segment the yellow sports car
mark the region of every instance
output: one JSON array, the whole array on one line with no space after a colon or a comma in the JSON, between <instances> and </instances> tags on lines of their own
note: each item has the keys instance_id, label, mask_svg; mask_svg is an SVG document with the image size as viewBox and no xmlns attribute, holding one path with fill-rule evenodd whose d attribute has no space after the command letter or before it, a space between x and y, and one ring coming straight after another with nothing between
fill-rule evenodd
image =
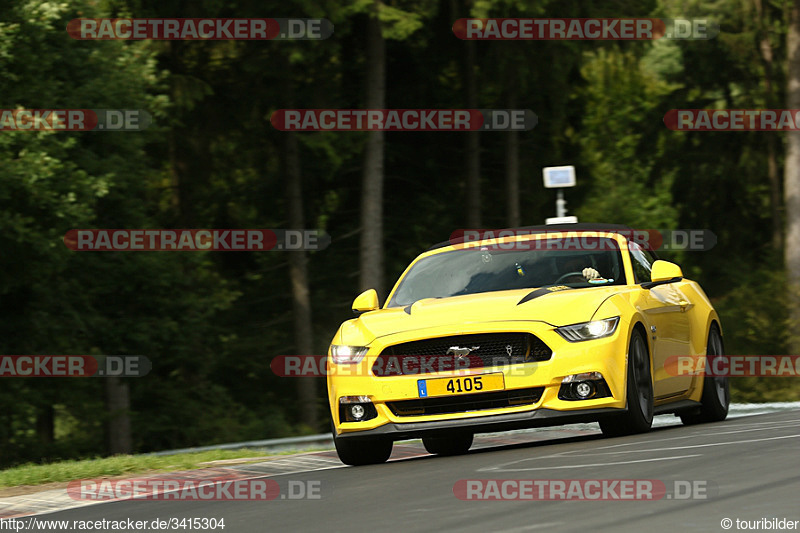
<instances>
[{"instance_id":1,"label":"yellow sports car","mask_svg":"<svg viewBox=\"0 0 800 533\"><path fill-rule=\"evenodd\" d=\"M685 279L679 266L660 259L625 226L571 224L523 228L473 240L453 240L437 245L415 259L396 283L382 308L373 289L358 295L352 306L357 318L344 322L333 338L328 355L328 390L335 446L341 461L352 466L387 461L394 441L420 437L429 453L444 455L466 453L476 433L580 422L598 421L604 434L619 435L649 430L654 414L675 413L687 424L725 419L730 399L727 378L674 372L667 363L675 358L723 355L722 330L719 317L698 283Z\"/></svg>"}]
</instances>

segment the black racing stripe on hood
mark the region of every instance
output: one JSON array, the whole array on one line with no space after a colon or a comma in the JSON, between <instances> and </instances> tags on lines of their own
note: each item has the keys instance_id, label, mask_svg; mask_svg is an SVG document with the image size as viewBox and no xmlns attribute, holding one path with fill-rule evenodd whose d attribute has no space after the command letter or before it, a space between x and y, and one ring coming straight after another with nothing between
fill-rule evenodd
<instances>
[{"instance_id":1,"label":"black racing stripe on hood","mask_svg":"<svg viewBox=\"0 0 800 533\"><path fill-rule=\"evenodd\" d=\"M563 285L557 286L547 287L536 289L532 291L523 297L516 305L520 305L526 302L544 295L565 290L570 290L573 288Z\"/></svg>"}]
</instances>

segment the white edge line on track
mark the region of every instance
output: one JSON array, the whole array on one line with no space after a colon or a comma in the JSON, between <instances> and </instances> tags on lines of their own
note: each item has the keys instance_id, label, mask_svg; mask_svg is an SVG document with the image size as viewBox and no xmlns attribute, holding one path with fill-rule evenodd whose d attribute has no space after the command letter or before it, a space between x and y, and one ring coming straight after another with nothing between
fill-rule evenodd
<instances>
[{"instance_id":1,"label":"white edge line on track","mask_svg":"<svg viewBox=\"0 0 800 533\"><path fill-rule=\"evenodd\" d=\"M651 462L676 460L702 456L702 454L688 455L658 458L602 463L571 465L553 465L541 467L504 469L505 466L515 464L516 462L509 463L495 467L487 467L477 470L480 472L486 472L490 471L497 472L511 472L534 471L545 470L572 469L592 467L600 467L616 465Z\"/></svg>"},{"instance_id":2,"label":"white edge line on track","mask_svg":"<svg viewBox=\"0 0 800 533\"><path fill-rule=\"evenodd\" d=\"M535 524L513 528L510 529L496 530L496 533L515 533L535 530L553 527L563 524L563 522L549 522L547 523Z\"/></svg>"},{"instance_id":3,"label":"white edge line on track","mask_svg":"<svg viewBox=\"0 0 800 533\"><path fill-rule=\"evenodd\" d=\"M622 452L601 452L589 455L613 455L621 453L632 453L655 452L682 450L707 447L731 445L787 439L800 437L800 433L793 435L789 435L736 441L724 442L710 443L677 447L652 448L641 450L630 450ZM571 457L563 454L557 454L545 456L522 459L517 461L502 464L495 467L486 467L477 471L516 471L539 470L550 468L571 468L570 466L554 467L553 466L545 467L527 468L507 470L503 470L504 467L528 461L533 461L549 459L566 458ZM608 465L624 464L631 463L661 460L657 458L648 460L606 463ZM602 463L597 465L584 465L587 466L602 466Z\"/></svg>"},{"instance_id":4,"label":"white edge line on track","mask_svg":"<svg viewBox=\"0 0 800 533\"><path fill-rule=\"evenodd\" d=\"M671 437L662 439L658 439L658 442L663 442L675 440L681 440L694 438L711 437L722 435L734 434L758 431L767 431L785 429L789 427L800 426L800 422L796 424L788 424L784 426L780 426L744 429L734 431L716 432L712 434L704 434L700 433L691 435ZM604 450L632 446L636 445L647 444L654 441L635 442L603 446L596 448L596 450ZM575 456L584 455L576 453L583 450L578 450L574 451L568 451L557 454L560 456ZM609 452L612 453L632 453L629 451L621 451L619 452Z\"/></svg>"}]
</instances>

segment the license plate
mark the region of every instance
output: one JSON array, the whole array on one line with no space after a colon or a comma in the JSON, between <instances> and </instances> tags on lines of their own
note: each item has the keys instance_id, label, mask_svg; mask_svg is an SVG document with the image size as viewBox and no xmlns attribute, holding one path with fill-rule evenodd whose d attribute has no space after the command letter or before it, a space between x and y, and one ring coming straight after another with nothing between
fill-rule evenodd
<instances>
[{"instance_id":1,"label":"license plate","mask_svg":"<svg viewBox=\"0 0 800 533\"><path fill-rule=\"evenodd\" d=\"M444 396L504 390L504 377L502 373L487 374L418 380L418 390L420 398Z\"/></svg>"}]
</instances>

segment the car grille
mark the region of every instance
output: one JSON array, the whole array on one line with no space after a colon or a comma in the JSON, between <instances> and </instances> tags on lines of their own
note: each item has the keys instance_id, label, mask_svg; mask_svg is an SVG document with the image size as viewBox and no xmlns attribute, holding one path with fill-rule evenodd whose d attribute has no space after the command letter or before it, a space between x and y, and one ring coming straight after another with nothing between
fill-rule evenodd
<instances>
[{"instance_id":1,"label":"car grille","mask_svg":"<svg viewBox=\"0 0 800 533\"><path fill-rule=\"evenodd\" d=\"M542 387L493 392L421 399L387 402L387 406L395 416L421 416L467 412L535 404L540 398L543 392Z\"/></svg>"},{"instance_id":2,"label":"car grille","mask_svg":"<svg viewBox=\"0 0 800 533\"><path fill-rule=\"evenodd\" d=\"M373 374L380 377L412 374L423 374L470 368L480 368L543 361L550 359L553 351L532 333L514 333L493 333L460 335L426 339L408 342L386 347L376 359L372 367ZM459 348L471 350L460 357L455 353Z\"/></svg>"}]
</instances>

